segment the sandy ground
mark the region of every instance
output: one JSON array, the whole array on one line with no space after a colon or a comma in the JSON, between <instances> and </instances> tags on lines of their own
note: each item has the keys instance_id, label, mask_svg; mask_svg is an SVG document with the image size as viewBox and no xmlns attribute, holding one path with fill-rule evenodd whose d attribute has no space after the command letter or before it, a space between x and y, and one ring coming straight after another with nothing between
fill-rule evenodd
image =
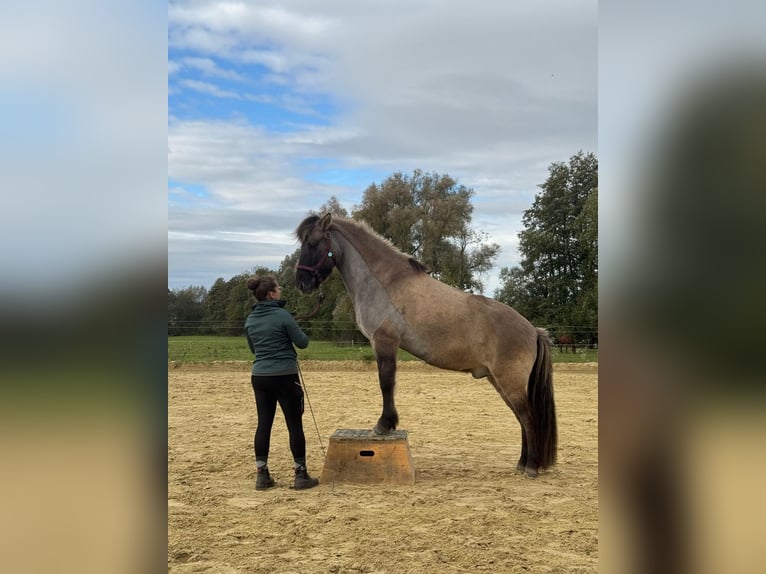
<instances>
[{"instance_id":1,"label":"sandy ground","mask_svg":"<svg viewBox=\"0 0 766 574\"><path fill-rule=\"evenodd\" d=\"M396 397L401 429L407 430L416 472L415 486L388 486L329 484L305 491L292 491L292 464L284 420L280 412L275 421L269 465L278 487L265 491L254 491L255 469L252 443L256 417L248 364L169 367L168 450L168 571L229 573L392 573L550 572L571 573L596 572L598 559L598 378L596 365L556 365L554 379L559 427L559 464L532 480L514 472L520 449L520 427L488 381L417 364L400 364ZM374 366L365 363L305 362L301 365L313 414L307 405L304 420L309 471L319 477L330 435L338 428L370 429L380 414L381 402Z\"/></svg>"}]
</instances>

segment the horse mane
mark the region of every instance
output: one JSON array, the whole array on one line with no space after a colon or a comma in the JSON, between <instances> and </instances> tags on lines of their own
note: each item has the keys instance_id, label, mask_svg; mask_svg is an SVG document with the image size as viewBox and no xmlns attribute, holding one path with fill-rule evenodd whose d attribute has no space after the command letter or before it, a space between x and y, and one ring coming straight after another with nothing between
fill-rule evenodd
<instances>
[{"instance_id":1,"label":"horse mane","mask_svg":"<svg viewBox=\"0 0 766 574\"><path fill-rule=\"evenodd\" d=\"M427 272L427 267L410 255L404 253L389 240L378 233L365 221L358 221L340 217L334 216L330 227L337 230L361 252L372 250L377 250L377 244L384 246L392 252L386 260L386 264L390 267L391 263L390 255L394 255L393 260L399 259L407 264L409 268L417 272ZM360 233L358 234L350 234L348 228L357 229Z\"/></svg>"},{"instance_id":2,"label":"horse mane","mask_svg":"<svg viewBox=\"0 0 766 574\"><path fill-rule=\"evenodd\" d=\"M409 257L409 262L412 268L416 271L426 273L429 271L428 267L423 263L419 261L413 257Z\"/></svg>"}]
</instances>

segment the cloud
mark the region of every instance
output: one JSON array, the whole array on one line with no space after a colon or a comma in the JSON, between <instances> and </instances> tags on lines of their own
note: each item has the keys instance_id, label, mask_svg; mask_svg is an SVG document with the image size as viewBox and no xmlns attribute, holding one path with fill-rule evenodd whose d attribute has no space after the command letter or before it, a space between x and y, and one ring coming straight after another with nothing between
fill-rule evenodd
<instances>
[{"instance_id":1,"label":"cloud","mask_svg":"<svg viewBox=\"0 0 766 574\"><path fill-rule=\"evenodd\" d=\"M213 84L196 80L184 80L180 83L183 86L199 92L215 96L221 98L230 98L241 99L241 96L235 92L220 89Z\"/></svg>"},{"instance_id":2,"label":"cloud","mask_svg":"<svg viewBox=\"0 0 766 574\"><path fill-rule=\"evenodd\" d=\"M552 162L567 160L579 151L596 151L596 109L597 43L595 2L518 3L492 2L478 6L460 2L431 3L394 1L381 4L334 2L261 2L256 6L240 2L172 2L168 9L170 59L183 69L183 81L174 81L170 107L177 116L170 121L168 169L171 181L205 186L205 197L170 198L186 210L171 219L171 233L184 225L202 225L203 218L192 218L195 208L216 221L220 244L232 248L221 233L245 222L254 227L280 221L290 230L304 214L336 194L348 209L361 202L363 189L397 171L425 170L446 173L476 191L474 225L503 247L498 266L515 263L518 256L516 236L524 209L529 207ZM171 244L185 241L184 236L172 236ZM214 96L212 102L193 96Z\"/></svg>"},{"instance_id":3,"label":"cloud","mask_svg":"<svg viewBox=\"0 0 766 574\"><path fill-rule=\"evenodd\" d=\"M215 61L209 58L191 57L187 57L180 60L182 66L198 70L206 76L220 78L242 82L247 82L248 78L237 72L230 70L221 68Z\"/></svg>"}]
</instances>

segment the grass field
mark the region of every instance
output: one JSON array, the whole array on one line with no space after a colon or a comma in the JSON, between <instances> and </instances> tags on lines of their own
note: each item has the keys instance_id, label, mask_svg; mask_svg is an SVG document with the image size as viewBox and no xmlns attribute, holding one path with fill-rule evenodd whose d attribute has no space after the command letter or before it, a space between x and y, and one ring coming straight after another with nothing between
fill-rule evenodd
<instances>
[{"instance_id":1,"label":"grass field","mask_svg":"<svg viewBox=\"0 0 766 574\"><path fill-rule=\"evenodd\" d=\"M208 363L216 361L252 361L253 357L243 336L168 336L168 361L178 363ZM311 341L307 349L298 349L298 360L351 360L374 361L374 356L369 344L358 344L351 346L347 343L342 344L326 341ZM552 351L552 362L582 363L598 361L598 349L578 349L578 353L561 353L554 347ZM400 349L399 360L418 360L408 353Z\"/></svg>"}]
</instances>

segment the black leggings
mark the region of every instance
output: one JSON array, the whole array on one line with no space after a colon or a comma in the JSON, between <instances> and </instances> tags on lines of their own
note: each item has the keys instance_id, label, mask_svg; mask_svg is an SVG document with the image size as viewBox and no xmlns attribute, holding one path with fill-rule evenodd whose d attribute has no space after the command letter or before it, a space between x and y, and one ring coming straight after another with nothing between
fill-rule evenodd
<instances>
[{"instance_id":1,"label":"black leggings","mask_svg":"<svg viewBox=\"0 0 766 574\"><path fill-rule=\"evenodd\" d=\"M290 447L295 463L305 464L306 448L305 437L302 425L302 417L304 409L303 391L297 374L273 376L252 376L251 380L255 396L258 419L257 427L254 438L254 448L256 461L267 461L269 455L271 432L278 402L284 415L289 434Z\"/></svg>"}]
</instances>

